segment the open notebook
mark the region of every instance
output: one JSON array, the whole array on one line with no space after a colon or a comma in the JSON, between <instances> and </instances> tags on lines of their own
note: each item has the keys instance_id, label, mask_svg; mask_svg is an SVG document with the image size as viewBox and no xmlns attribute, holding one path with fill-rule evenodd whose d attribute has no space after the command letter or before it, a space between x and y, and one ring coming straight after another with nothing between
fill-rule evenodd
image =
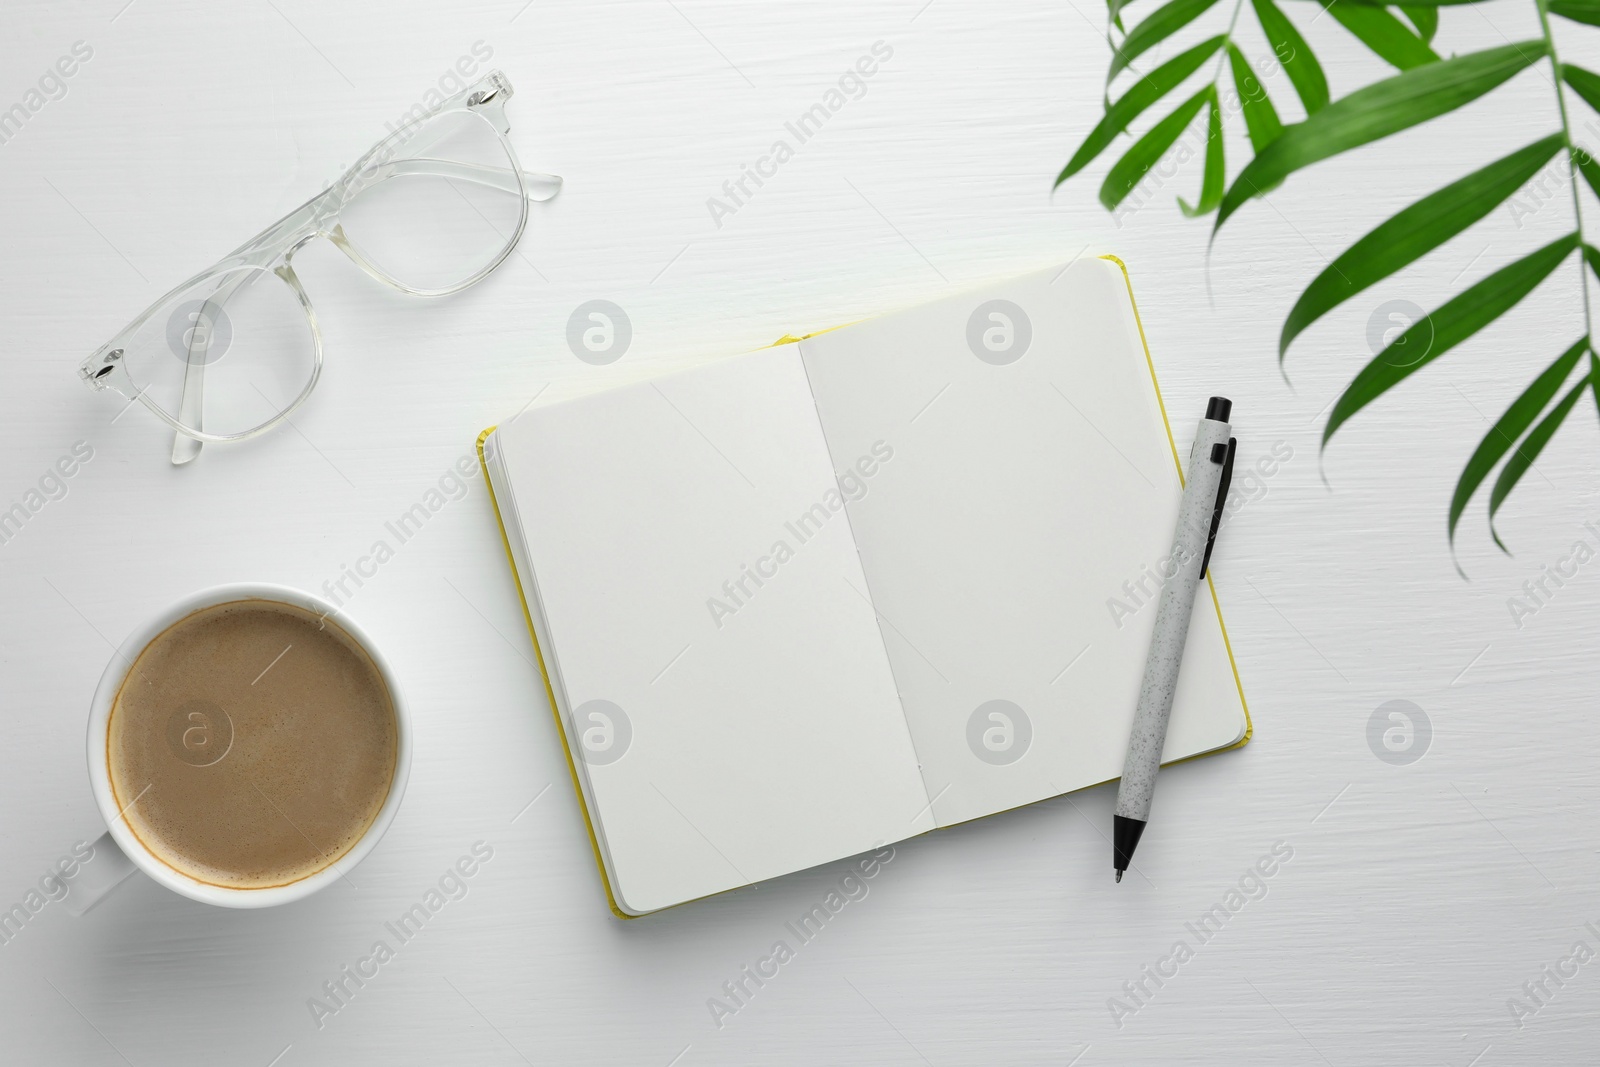
<instances>
[{"instance_id":1,"label":"open notebook","mask_svg":"<svg viewBox=\"0 0 1600 1067\"><path fill-rule=\"evenodd\" d=\"M1121 263L1088 260L677 373L537 402L480 439L485 468L614 911L632 917L1115 778L1120 772L1154 617L1160 562L1170 547L1181 485L1177 459ZM1168 761L1243 743L1250 726L1214 595L1198 598L1164 755Z\"/></svg>"}]
</instances>

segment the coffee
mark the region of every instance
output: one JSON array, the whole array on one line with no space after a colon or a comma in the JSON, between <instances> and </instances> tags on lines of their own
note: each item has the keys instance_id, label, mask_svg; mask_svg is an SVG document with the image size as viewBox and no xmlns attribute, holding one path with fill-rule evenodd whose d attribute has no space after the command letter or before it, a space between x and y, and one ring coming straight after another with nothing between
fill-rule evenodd
<instances>
[{"instance_id":1,"label":"coffee","mask_svg":"<svg viewBox=\"0 0 1600 1067\"><path fill-rule=\"evenodd\" d=\"M329 866L355 845L373 823L388 796L396 767L398 730L393 699L376 665L359 644L331 620L280 602L252 598L216 605L191 613L155 637L133 663L113 703L107 734L107 759L115 801L130 829L152 854L172 868L199 881L233 889L258 889L293 883Z\"/></svg>"}]
</instances>

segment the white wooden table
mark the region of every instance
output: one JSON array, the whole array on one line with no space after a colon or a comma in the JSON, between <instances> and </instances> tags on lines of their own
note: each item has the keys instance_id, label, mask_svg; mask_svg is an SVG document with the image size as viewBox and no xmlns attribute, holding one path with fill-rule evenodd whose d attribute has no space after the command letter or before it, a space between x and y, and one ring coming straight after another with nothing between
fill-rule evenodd
<instances>
[{"instance_id":1,"label":"white wooden table","mask_svg":"<svg viewBox=\"0 0 1600 1067\"><path fill-rule=\"evenodd\" d=\"M1564 192L1526 218L1507 211L1329 317L1295 347L1287 387L1274 361L1282 315L1327 258L1402 205L1553 128L1545 67L1462 113L1300 175L1229 223L1205 262L1209 223L1185 222L1173 202L1199 189L1198 157L1119 225L1093 199L1108 159L1053 196L1050 181L1097 115L1106 59L1099 2L736 4L704 0L370 5L13 0L0 15L0 108L18 101L80 40L93 53L0 149L5 388L0 391L0 508L22 499L78 441L94 453L0 550L0 684L8 741L0 750L0 906L18 902L58 856L99 833L82 757L88 700L115 641L182 593L229 580L266 580L321 590L468 453L476 434L546 383L734 352L1087 252L1114 251L1128 262L1168 401L1184 433L1211 391L1234 398L1242 467L1278 449L1293 455L1254 481L1216 556L1216 572L1257 733L1250 747L1165 774L1137 875L1111 883L1107 787L902 844L869 888L764 984L734 1002L725 990L838 881L839 864L626 924L608 914L482 484L444 505L349 602L397 664L418 718L417 755L401 816L353 880L300 904L257 913L210 909L137 879L80 921L52 903L0 948L0 1061L33 1064L629 1063L634 1064L1562 1063L1590 1057L1600 1013L1600 962L1565 963L1578 940L1600 953L1595 615L1600 609L1600 563L1588 563L1530 616L1514 620L1507 599L1596 532L1595 419L1585 402L1501 515L1512 558L1492 546L1478 504L1462 527L1457 576L1444 538L1448 495L1467 454L1513 394L1580 333L1573 264L1510 316L1356 418L1319 461L1320 414L1368 357L1368 317L1394 298L1429 306L1570 225ZM293 427L174 469L156 421L79 385L74 365L160 293L323 186L480 42L516 84L513 136L526 165L567 177L504 270L461 298L425 302L386 293L325 245L300 258L328 340L326 375ZM479 841L494 850L468 888L319 1026L308 1004ZM762 187L719 220L707 205L880 40L893 55ZM568 315L591 298L615 301L633 322L631 350L608 368L577 361L564 344ZM1532 4L1446 11L1440 45L1459 52L1537 35ZM1432 725L1423 758L1402 766L1375 755L1368 721L1389 700L1413 701ZM1309 30L1339 93L1383 72L1327 18ZM1507 1005L1550 964L1571 973L1519 1027ZM1209 937L1189 928L1244 881L1249 893ZM1595 60L1594 31L1561 25L1565 54ZM1275 847L1293 854L1257 886L1247 872ZM1289 118L1293 99L1282 76L1268 86Z\"/></svg>"}]
</instances>

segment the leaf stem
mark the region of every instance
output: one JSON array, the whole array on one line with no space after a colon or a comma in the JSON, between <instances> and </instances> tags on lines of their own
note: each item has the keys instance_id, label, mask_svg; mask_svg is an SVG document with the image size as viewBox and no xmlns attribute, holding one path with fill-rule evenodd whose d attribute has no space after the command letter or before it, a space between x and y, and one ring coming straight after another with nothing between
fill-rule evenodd
<instances>
[{"instance_id":1,"label":"leaf stem","mask_svg":"<svg viewBox=\"0 0 1600 1067\"><path fill-rule=\"evenodd\" d=\"M1548 0L1535 0L1541 28L1552 70L1563 139L1565 144L1580 258L1579 270L1583 301L1585 336L1592 339L1593 333L1588 278L1584 260L1583 216L1578 186L1579 180L1578 165L1564 93L1564 78L1549 20ZM1591 367L1595 358L1591 349Z\"/></svg>"},{"instance_id":2,"label":"leaf stem","mask_svg":"<svg viewBox=\"0 0 1600 1067\"><path fill-rule=\"evenodd\" d=\"M1223 66L1228 57L1228 50L1232 43L1232 35L1236 27L1239 16L1242 9L1243 0L1236 0L1222 46L1219 50L1217 66L1211 81L1214 87L1220 79Z\"/></svg>"},{"instance_id":3,"label":"leaf stem","mask_svg":"<svg viewBox=\"0 0 1600 1067\"><path fill-rule=\"evenodd\" d=\"M1235 4L1218 53L1217 63L1211 80L1212 92L1216 93L1224 65L1228 61L1234 33L1244 0L1235 0ZM1207 244L1204 274L1208 301L1214 311L1215 301L1211 285L1210 265L1211 243ZM1219 138L1223 129L1219 125L1218 132ZM1241 86L1238 91L1242 94L1244 90Z\"/></svg>"}]
</instances>

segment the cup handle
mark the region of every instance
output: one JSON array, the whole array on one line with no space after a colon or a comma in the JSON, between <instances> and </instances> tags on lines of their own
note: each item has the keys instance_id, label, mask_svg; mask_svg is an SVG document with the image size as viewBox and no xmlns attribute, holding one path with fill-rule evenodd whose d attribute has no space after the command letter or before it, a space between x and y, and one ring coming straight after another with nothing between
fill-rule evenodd
<instances>
[{"instance_id":1,"label":"cup handle","mask_svg":"<svg viewBox=\"0 0 1600 1067\"><path fill-rule=\"evenodd\" d=\"M81 916L97 904L138 868L118 846L109 831L100 836L92 845L89 857L80 861L76 874L67 881L70 890L62 902L66 910L73 915Z\"/></svg>"}]
</instances>

